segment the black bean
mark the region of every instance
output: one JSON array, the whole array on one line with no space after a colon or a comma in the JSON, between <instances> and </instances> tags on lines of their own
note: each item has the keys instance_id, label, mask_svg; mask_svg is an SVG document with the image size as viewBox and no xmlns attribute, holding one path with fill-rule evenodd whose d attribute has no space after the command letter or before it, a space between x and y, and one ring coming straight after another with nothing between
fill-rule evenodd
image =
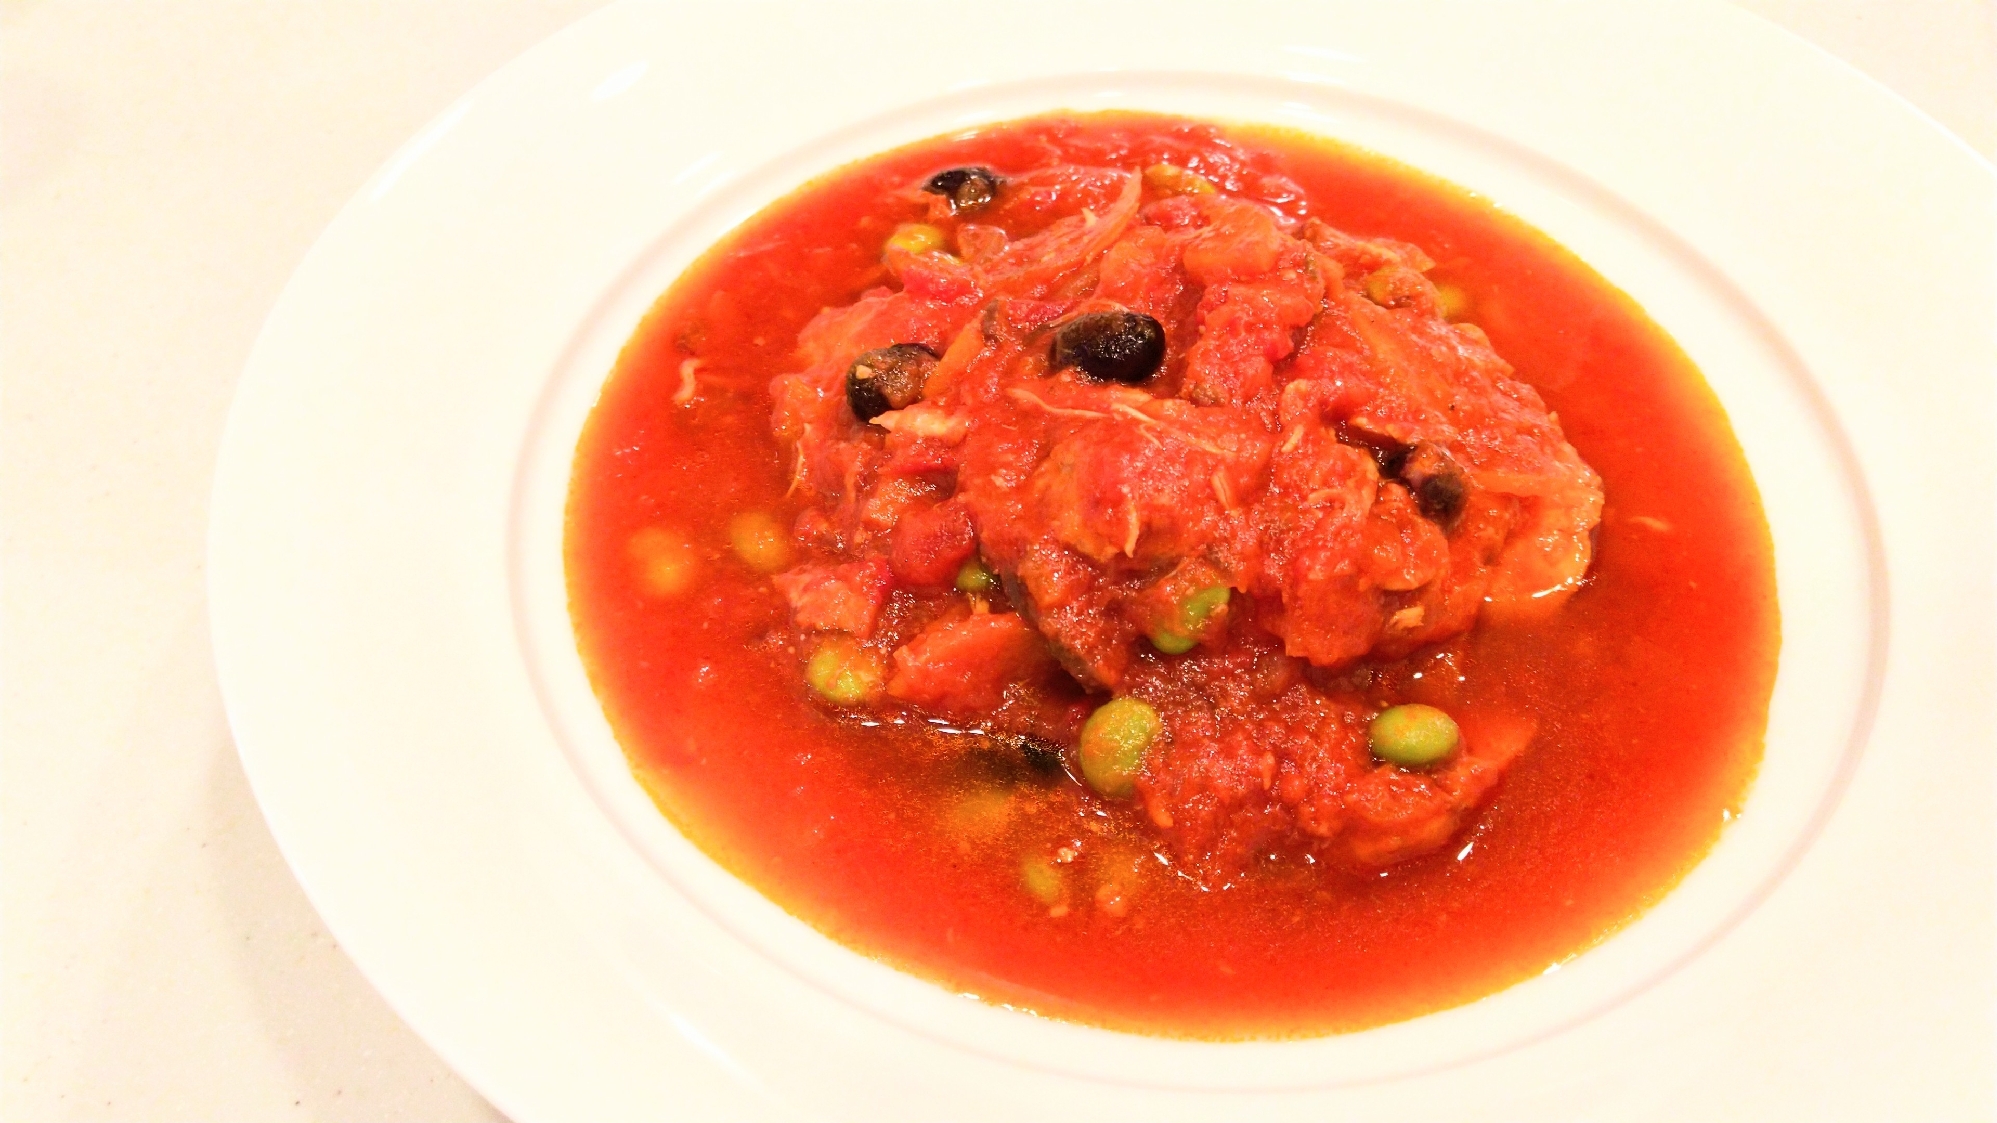
<instances>
[{"instance_id":1,"label":"black bean","mask_svg":"<svg viewBox=\"0 0 1997 1123\"><path fill-rule=\"evenodd\" d=\"M1060 746L1048 740L1030 735L1019 735L1017 748L1028 765L1042 774L1053 774L1063 770L1063 756Z\"/></svg>"},{"instance_id":2,"label":"black bean","mask_svg":"<svg viewBox=\"0 0 1997 1123\"><path fill-rule=\"evenodd\" d=\"M1161 323L1149 315L1125 311L1108 311L1083 314L1062 324L1055 332L1050 357L1054 369L1073 367L1093 379L1134 385L1145 381L1158 371L1164 359L1165 339Z\"/></svg>"},{"instance_id":3,"label":"black bean","mask_svg":"<svg viewBox=\"0 0 1997 1123\"><path fill-rule=\"evenodd\" d=\"M864 422L888 411L904 408L921 398L925 381L938 360L937 354L927 346L915 343L900 343L862 353L850 366L846 378L847 401L857 419Z\"/></svg>"},{"instance_id":4,"label":"black bean","mask_svg":"<svg viewBox=\"0 0 1997 1123\"><path fill-rule=\"evenodd\" d=\"M1453 521L1462 510L1468 494L1468 481L1463 471L1438 444L1419 440L1400 457L1394 473L1410 488L1425 516L1445 525Z\"/></svg>"},{"instance_id":5,"label":"black bean","mask_svg":"<svg viewBox=\"0 0 1997 1123\"><path fill-rule=\"evenodd\" d=\"M981 209L993 201L1004 180L989 168L980 166L970 166L950 169L937 173L923 184L922 191L945 196L953 214Z\"/></svg>"}]
</instances>

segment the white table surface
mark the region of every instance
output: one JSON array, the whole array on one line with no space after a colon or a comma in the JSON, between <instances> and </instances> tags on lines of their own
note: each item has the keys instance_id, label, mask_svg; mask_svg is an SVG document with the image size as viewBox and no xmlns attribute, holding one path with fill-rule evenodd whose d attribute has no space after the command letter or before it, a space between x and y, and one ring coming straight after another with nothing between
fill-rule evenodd
<instances>
[{"instance_id":1,"label":"white table surface","mask_svg":"<svg viewBox=\"0 0 1997 1123\"><path fill-rule=\"evenodd\" d=\"M0 621L0 1075L0 1117L9 1120L498 1120L395 1016L331 940L289 874L251 798L221 711L206 628L203 549L209 477L234 384L264 315L319 230L400 143L484 75L596 5L596 0L349 0L313 5L237 0L6 0L0 8ZM1904 95L1989 158L1997 155L1997 4L1984 0L1748 0L1744 3Z\"/></svg>"}]
</instances>

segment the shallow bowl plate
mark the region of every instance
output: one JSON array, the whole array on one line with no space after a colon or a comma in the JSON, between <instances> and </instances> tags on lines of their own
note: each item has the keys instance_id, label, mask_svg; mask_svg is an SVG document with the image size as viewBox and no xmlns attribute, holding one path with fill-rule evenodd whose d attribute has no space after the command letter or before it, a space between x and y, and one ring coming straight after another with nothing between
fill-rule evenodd
<instances>
[{"instance_id":1,"label":"shallow bowl plate","mask_svg":"<svg viewBox=\"0 0 1997 1123\"><path fill-rule=\"evenodd\" d=\"M582 21L494 76L412 139L339 216L292 280L256 346L229 425L215 493L210 566L215 639L230 716L255 791L291 864L340 942L404 1017L480 1090L516 1119L848 1115L878 1118L1321 1116L1333 1109L1508 1117L1535 1110L1660 1109L1629 1086L1645 1050L1706 1058L1712 1026L1766 1020L1770 974L1827 982L1842 961L1823 931L1848 919L1820 893L1796 889L1831 837L1897 841L1916 812L1891 800L1850 798L1910 739L1966 730L1988 769L1990 528L1950 514L1990 508L1988 260L1945 253L1946 244L1992 245L1990 169L1900 103L1779 33L1723 8L1236 4L1218 24L1191 7L1008 4L972 14L907 3L620 7ZM1637 299L1699 363L1727 408L1762 489L1774 535L1785 639L1763 768L1738 821L1678 889L1626 931L1526 983L1458 1009L1359 1034L1305 1041L1221 1045L1142 1038L1049 1021L945 992L834 945L716 867L660 817L630 775L584 679L568 627L561 569L562 511L574 441L619 348L656 295L723 231L812 176L900 142L1059 108L1137 108L1304 128L1379 151L1469 187L1548 232ZM1988 844L1983 853L1925 862L1905 889L1956 893L1955 920L1989 929ZM1792 1041L1749 1034L1717 1054L1711 1103L1742 1104L1737 1084L1795 1053ZM1942 833L1988 837L1986 800L1947 810ZM1977 1022L1923 1024L1947 1048L1989 1028ZM1778 1078L1752 1084L1769 1105L1798 1103ZM1988 952L1967 983L1989 989Z\"/></svg>"}]
</instances>

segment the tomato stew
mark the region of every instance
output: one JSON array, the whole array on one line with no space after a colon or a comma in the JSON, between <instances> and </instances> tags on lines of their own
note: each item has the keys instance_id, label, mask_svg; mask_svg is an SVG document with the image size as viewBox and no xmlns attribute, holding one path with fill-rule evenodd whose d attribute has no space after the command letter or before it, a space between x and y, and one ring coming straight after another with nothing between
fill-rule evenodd
<instances>
[{"instance_id":1,"label":"tomato stew","mask_svg":"<svg viewBox=\"0 0 1997 1123\"><path fill-rule=\"evenodd\" d=\"M668 817L706 852L787 909L852 948L991 1001L1132 1031L1215 1039L1356 1030L1466 1002L1544 970L1610 934L1670 889L1736 813L1757 765L1779 643L1771 547L1757 492L1722 410L1689 360L1627 298L1550 240L1466 192L1374 155L1292 133L1117 113L1037 118L910 146L833 172L753 217L665 293L627 347L581 437L572 485L567 544L571 608L584 664L635 771Z\"/></svg>"}]
</instances>

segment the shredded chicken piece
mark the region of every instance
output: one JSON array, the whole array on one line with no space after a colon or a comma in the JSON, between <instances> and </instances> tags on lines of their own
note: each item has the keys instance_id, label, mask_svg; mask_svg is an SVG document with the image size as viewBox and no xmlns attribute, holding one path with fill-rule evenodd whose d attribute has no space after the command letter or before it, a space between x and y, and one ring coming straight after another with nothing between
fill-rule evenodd
<instances>
[{"instance_id":1,"label":"shredded chicken piece","mask_svg":"<svg viewBox=\"0 0 1997 1123\"><path fill-rule=\"evenodd\" d=\"M697 389L696 376L704 361L696 357L686 359L679 366L679 384L670 400L675 404L684 404L691 400Z\"/></svg>"},{"instance_id":2,"label":"shredded chicken piece","mask_svg":"<svg viewBox=\"0 0 1997 1123\"><path fill-rule=\"evenodd\" d=\"M1051 405L1029 391L1017 388L1007 390L1007 396L1023 404L1033 406L1053 415L1079 417L1097 420L1107 420L1110 415L1099 411L1065 408Z\"/></svg>"},{"instance_id":3,"label":"shredded chicken piece","mask_svg":"<svg viewBox=\"0 0 1997 1123\"><path fill-rule=\"evenodd\" d=\"M965 418L922 403L917 403L901 410L882 413L872 419L872 423L891 432L908 434L915 437L934 440L953 445L963 440L968 431L968 422Z\"/></svg>"}]
</instances>

